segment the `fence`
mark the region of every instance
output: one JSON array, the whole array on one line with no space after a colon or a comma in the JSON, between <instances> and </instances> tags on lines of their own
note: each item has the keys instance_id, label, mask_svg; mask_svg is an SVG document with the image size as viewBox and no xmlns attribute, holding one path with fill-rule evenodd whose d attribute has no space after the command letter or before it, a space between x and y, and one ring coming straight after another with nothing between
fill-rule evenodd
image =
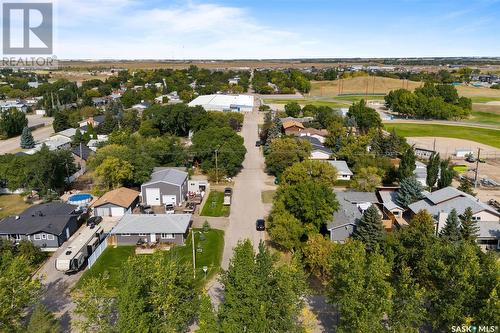
<instances>
[{"instance_id":1,"label":"fence","mask_svg":"<svg viewBox=\"0 0 500 333\"><path fill-rule=\"evenodd\" d=\"M96 262L99 257L104 251L107 248L108 244L108 235L106 235L106 237L104 240L95 250L89 257L88 260L88 268L89 268Z\"/></svg>"}]
</instances>

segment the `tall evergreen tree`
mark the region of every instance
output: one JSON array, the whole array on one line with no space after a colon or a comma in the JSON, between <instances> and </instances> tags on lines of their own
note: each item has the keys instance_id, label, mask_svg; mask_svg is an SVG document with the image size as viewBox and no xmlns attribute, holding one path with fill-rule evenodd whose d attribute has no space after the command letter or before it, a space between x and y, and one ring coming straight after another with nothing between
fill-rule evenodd
<instances>
[{"instance_id":1,"label":"tall evergreen tree","mask_svg":"<svg viewBox=\"0 0 500 333\"><path fill-rule=\"evenodd\" d=\"M28 324L26 331L30 333L57 333L61 332L60 324L58 320L54 316L51 312L46 309L43 305L39 303L35 307Z\"/></svg>"},{"instance_id":2,"label":"tall evergreen tree","mask_svg":"<svg viewBox=\"0 0 500 333\"><path fill-rule=\"evenodd\" d=\"M69 118L67 114L66 113L61 111L58 111L54 113L54 117L53 126L55 132L59 132L69 128L71 127L69 122Z\"/></svg>"},{"instance_id":3,"label":"tall evergreen tree","mask_svg":"<svg viewBox=\"0 0 500 333\"><path fill-rule=\"evenodd\" d=\"M81 132L79 128L77 130L76 128L75 134L73 138L72 143L73 145L77 145L81 143L85 143L85 141L86 141L84 136Z\"/></svg>"},{"instance_id":4,"label":"tall evergreen tree","mask_svg":"<svg viewBox=\"0 0 500 333\"><path fill-rule=\"evenodd\" d=\"M440 164L440 177L438 181L438 188L441 189L450 186L451 184L455 173L449 159L445 160L442 160Z\"/></svg>"},{"instance_id":5,"label":"tall evergreen tree","mask_svg":"<svg viewBox=\"0 0 500 333\"><path fill-rule=\"evenodd\" d=\"M381 246L384 239L385 233L382 222L381 217L378 210L375 205L372 204L363 214L363 215L359 222L353 235L354 239L362 241L366 245L367 250L372 251L376 248L377 245Z\"/></svg>"},{"instance_id":6,"label":"tall evergreen tree","mask_svg":"<svg viewBox=\"0 0 500 333\"><path fill-rule=\"evenodd\" d=\"M466 177L462 177L461 181L460 179L460 184L457 188L458 190L473 196L476 196L476 193L474 193L472 187L471 183Z\"/></svg>"},{"instance_id":7,"label":"tall evergreen tree","mask_svg":"<svg viewBox=\"0 0 500 333\"><path fill-rule=\"evenodd\" d=\"M440 230L440 235L445 238L449 240L454 242L460 240L462 237L460 230L460 224L459 220L458 215L455 209L452 209L446 220L445 225L441 231Z\"/></svg>"},{"instance_id":8,"label":"tall evergreen tree","mask_svg":"<svg viewBox=\"0 0 500 333\"><path fill-rule=\"evenodd\" d=\"M411 204L423 198L422 192L423 188L419 181L413 176L411 176L402 180L400 184L400 188L397 192L396 201L401 207L406 208Z\"/></svg>"},{"instance_id":9,"label":"tall evergreen tree","mask_svg":"<svg viewBox=\"0 0 500 333\"><path fill-rule=\"evenodd\" d=\"M212 305L210 298L205 294L201 296L199 312L197 321L199 328L196 332L199 333L216 333L220 332L220 327L217 316Z\"/></svg>"},{"instance_id":10,"label":"tall evergreen tree","mask_svg":"<svg viewBox=\"0 0 500 333\"><path fill-rule=\"evenodd\" d=\"M440 157L439 153L433 153L430 157L428 162L427 169L426 184L431 192L434 187L438 179L440 162Z\"/></svg>"},{"instance_id":11,"label":"tall evergreen tree","mask_svg":"<svg viewBox=\"0 0 500 333\"><path fill-rule=\"evenodd\" d=\"M35 141L33 137L32 133L29 127L25 126L27 127L24 127L22 132L20 144L21 148L25 149L29 149L34 147L35 145Z\"/></svg>"},{"instance_id":12,"label":"tall evergreen tree","mask_svg":"<svg viewBox=\"0 0 500 333\"><path fill-rule=\"evenodd\" d=\"M416 159L413 146L412 146L408 148L407 148L404 153L403 153L398 171L400 180L407 178L412 176L414 171L416 167L415 165Z\"/></svg>"},{"instance_id":13,"label":"tall evergreen tree","mask_svg":"<svg viewBox=\"0 0 500 333\"><path fill-rule=\"evenodd\" d=\"M473 212L471 208L472 207L467 207L463 215L460 216L461 225L460 226L460 231L463 239L466 240L470 241L474 241L476 240L479 229L477 225L476 221L473 220Z\"/></svg>"}]
</instances>

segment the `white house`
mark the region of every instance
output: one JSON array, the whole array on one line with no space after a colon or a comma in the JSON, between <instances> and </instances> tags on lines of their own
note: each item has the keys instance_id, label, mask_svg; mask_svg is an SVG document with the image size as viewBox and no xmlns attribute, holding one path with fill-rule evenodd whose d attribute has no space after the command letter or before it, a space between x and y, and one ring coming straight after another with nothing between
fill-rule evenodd
<instances>
[{"instance_id":1,"label":"white house","mask_svg":"<svg viewBox=\"0 0 500 333\"><path fill-rule=\"evenodd\" d=\"M350 180L353 175L353 173L349 168L346 162L347 161L337 160L329 160L328 163L329 163L336 168L337 172L337 180Z\"/></svg>"}]
</instances>

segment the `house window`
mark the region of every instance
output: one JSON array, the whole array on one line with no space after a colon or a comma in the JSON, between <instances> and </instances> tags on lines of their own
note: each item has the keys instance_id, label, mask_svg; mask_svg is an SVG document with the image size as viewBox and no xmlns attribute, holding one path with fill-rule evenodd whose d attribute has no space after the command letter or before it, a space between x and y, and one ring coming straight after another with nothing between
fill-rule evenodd
<instances>
[{"instance_id":1,"label":"house window","mask_svg":"<svg viewBox=\"0 0 500 333\"><path fill-rule=\"evenodd\" d=\"M47 234L47 240L54 240L54 235L51 234Z\"/></svg>"},{"instance_id":2,"label":"house window","mask_svg":"<svg viewBox=\"0 0 500 333\"><path fill-rule=\"evenodd\" d=\"M479 216L474 217L473 215L472 220L475 221L480 221L481 219L481 217Z\"/></svg>"},{"instance_id":3,"label":"house window","mask_svg":"<svg viewBox=\"0 0 500 333\"><path fill-rule=\"evenodd\" d=\"M144 233L139 233L139 236L145 236L148 234Z\"/></svg>"},{"instance_id":4,"label":"house window","mask_svg":"<svg viewBox=\"0 0 500 333\"><path fill-rule=\"evenodd\" d=\"M41 235L39 234L35 234L34 236L34 240L41 240Z\"/></svg>"},{"instance_id":5,"label":"house window","mask_svg":"<svg viewBox=\"0 0 500 333\"><path fill-rule=\"evenodd\" d=\"M47 239L47 235L46 234L42 234L41 237L42 240L46 240Z\"/></svg>"},{"instance_id":6,"label":"house window","mask_svg":"<svg viewBox=\"0 0 500 333\"><path fill-rule=\"evenodd\" d=\"M129 237L130 235L130 233L126 233L122 234L122 236Z\"/></svg>"},{"instance_id":7,"label":"house window","mask_svg":"<svg viewBox=\"0 0 500 333\"><path fill-rule=\"evenodd\" d=\"M18 241L20 241L22 238L20 234L16 234L15 236L15 240Z\"/></svg>"},{"instance_id":8,"label":"house window","mask_svg":"<svg viewBox=\"0 0 500 333\"><path fill-rule=\"evenodd\" d=\"M173 239L175 238L173 234L162 233L161 236L162 239Z\"/></svg>"}]
</instances>

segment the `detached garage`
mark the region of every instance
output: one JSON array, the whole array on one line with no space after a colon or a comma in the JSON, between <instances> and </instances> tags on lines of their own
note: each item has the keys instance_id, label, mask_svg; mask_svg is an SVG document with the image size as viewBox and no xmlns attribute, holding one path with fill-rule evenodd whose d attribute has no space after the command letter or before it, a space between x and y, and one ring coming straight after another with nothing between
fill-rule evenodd
<instances>
[{"instance_id":1,"label":"detached garage","mask_svg":"<svg viewBox=\"0 0 500 333\"><path fill-rule=\"evenodd\" d=\"M119 217L132 212L139 200L139 192L123 187L122 187L106 193L102 196L94 203L92 205L94 216L109 217Z\"/></svg>"},{"instance_id":2,"label":"detached garage","mask_svg":"<svg viewBox=\"0 0 500 333\"><path fill-rule=\"evenodd\" d=\"M178 205L184 202L187 196L188 188L188 173L175 168L156 168L153 173L149 182L145 183L141 186L142 204L153 206L158 206L168 204Z\"/></svg>"}]
</instances>

